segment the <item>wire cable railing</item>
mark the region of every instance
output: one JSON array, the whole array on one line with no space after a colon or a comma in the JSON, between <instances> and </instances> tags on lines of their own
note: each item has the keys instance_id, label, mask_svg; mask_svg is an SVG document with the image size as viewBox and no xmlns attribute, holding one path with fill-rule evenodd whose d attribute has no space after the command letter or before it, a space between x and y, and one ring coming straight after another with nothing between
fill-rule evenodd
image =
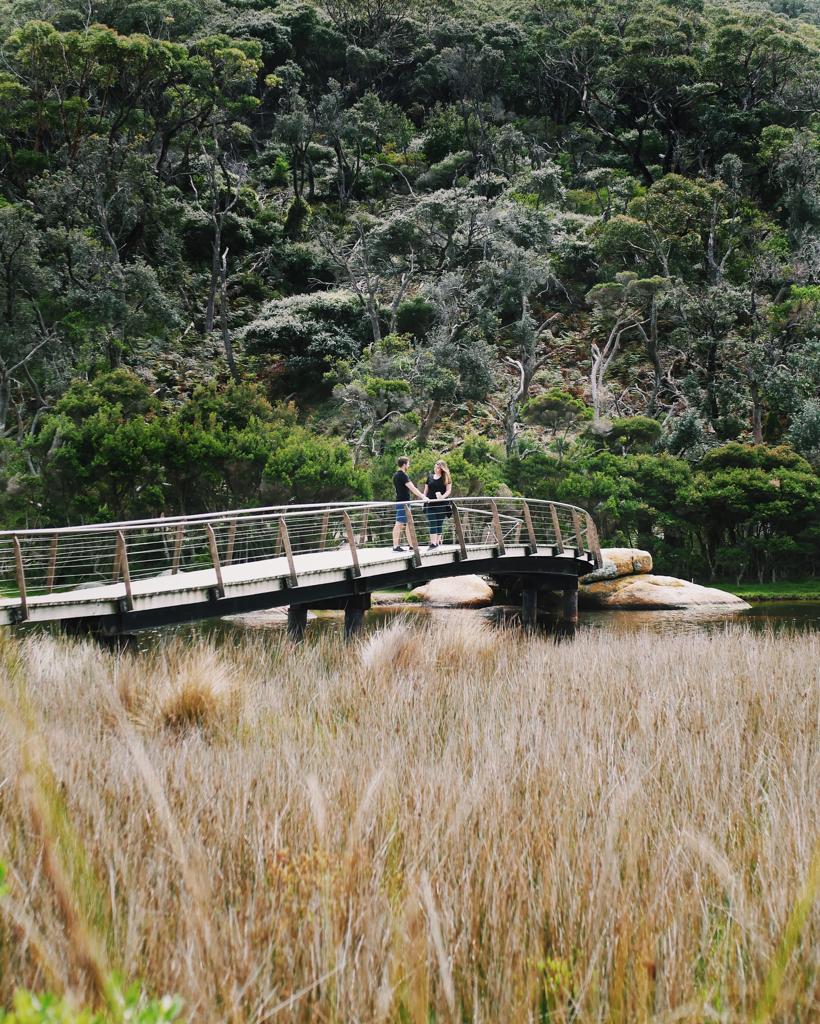
<instances>
[{"instance_id":1,"label":"wire cable railing","mask_svg":"<svg viewBox=\"0 0 820 1024\"><path fill-rule=\"evenodd\" d=\"M290 586L298 586L300 575L328 562L328 553L338 552L332 563L346 564L353 576L361 574L361 562L398 559L392 549L397 507L396 502L356 502L274 507L52 529L0 531L0 600L17 605L17 620L26 620L29 599L118 584L127 607L133 604L132 585L142 580L161 578L205 570L212 572L217 596L223 596L233 566L272 562L271 574L287 577ZM435 502L414 501L404 504L406 558L420 566L430 535L443 535L442 547L463 560L480 551L490 551L500 557L509 552L568 554L602 563L597 533L592 517L580 508L560 503L512 497L452 498Z\"/></svg>"}]
</instances>

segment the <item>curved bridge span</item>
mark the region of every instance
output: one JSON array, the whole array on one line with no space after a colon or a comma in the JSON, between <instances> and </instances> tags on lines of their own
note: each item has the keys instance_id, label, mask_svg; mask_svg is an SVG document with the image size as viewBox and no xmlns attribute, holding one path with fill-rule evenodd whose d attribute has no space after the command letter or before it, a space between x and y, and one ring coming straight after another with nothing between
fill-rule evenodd
<instances>
[{"instance_id":1,"label":"curved bridge span","mask_svg":"<svg viewBox=\"0 0 820 1024\"><path fill-rule=\"evenodd\" d=\"M577 615L577 579L602 564L595 522L582 508L529 498L453 498L445 503L444 542L428 551L429 507L419 500L403 506L407 522L404 552L393 551L392 533L398 508L394 502L346 503L287 506L56 529L0 532L0 625L58 622L68 629L112 636L152 627L288 605L290 635L300 638L309 608L344 608L347 634L356 630L375 590L472 572L512 581L522 590L525 622L534 619L538 590L564 590L566 618Z\"/></svg>"}]
</instances>

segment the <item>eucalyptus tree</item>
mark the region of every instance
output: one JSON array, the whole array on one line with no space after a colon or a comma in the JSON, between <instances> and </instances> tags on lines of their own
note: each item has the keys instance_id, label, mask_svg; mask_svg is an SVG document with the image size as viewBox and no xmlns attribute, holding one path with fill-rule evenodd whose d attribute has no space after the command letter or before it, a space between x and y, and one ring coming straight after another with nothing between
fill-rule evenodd
<instances>
[{"instance_id":1,"label":"eucalyptus tree","mask_svg":"<svg viewBox=\"0 0 820 1024\"><path fill-rule=\"evenodd\" d=\"M335 159L336 190L340 204L345 208L354 198L371 165L376 161L384 146L388 143L403 151L409 143L412 131L410 123L401 109L394 104L385 102L372 92L350 105L345 91L337 81L331 79L326 92L315 106L315 125L318 139L332 149Z\"/></svg>"}]
</instances>

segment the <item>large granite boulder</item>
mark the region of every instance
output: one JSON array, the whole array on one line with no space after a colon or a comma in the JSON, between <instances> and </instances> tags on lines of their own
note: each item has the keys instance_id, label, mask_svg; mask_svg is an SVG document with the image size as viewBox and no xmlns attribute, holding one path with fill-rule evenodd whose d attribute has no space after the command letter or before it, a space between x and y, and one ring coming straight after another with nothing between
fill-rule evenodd
<instances>
[{"instance_id":1,"label":"large granite boulder","mask_svg":"<svg viewBox=\"0 0 820 1024\"><path fill-rule=\"evenodd\" d=\"M673 577L643 574L587 583L588 576L584 578L585 585L579 587L579 600L582 606L590 608L619 609L682 609L696 607L720 607L730 611L741 610L750 606L736 596L714 588L706 587Z\"/></svg>"},{"instance_id":2,"label":"large granite boulder","mask_svg":"<svg viewBox=\"0 0 820 1024\"><path fill-rule=\"evenodd\" d=\"M482 607L490 604L493 598L493 590L485 580L475 575L466 575L433 580L411 591L408 599L439 607Z\"/></svg>"},{"instance_id":3,"label":"large granite boulder","mask_svg":"<svg viewBox=\"0 0 820 1024\"><path fill-rule=\"evenodd\" d=\"M635 548L603 548L601 552L603 560L603 566L582 578L580 582L583 585L604 580L610 580L630 575L651 573L653 566L652 555L647 551Z\"/></svg>"}]
</instances>

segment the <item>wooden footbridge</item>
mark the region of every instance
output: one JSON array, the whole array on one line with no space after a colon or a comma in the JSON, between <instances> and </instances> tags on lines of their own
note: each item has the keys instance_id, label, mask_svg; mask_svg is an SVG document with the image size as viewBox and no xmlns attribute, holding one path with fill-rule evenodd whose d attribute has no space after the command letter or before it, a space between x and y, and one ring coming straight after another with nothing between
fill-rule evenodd
<instances>
[{"instance_id":1,"label":"wooden footbridge","mask_svg":"<svg viewBox=\"0 0 820 1024\"><path fill-rule=\"evenodd\" d=\"M584 510L563 504L518 498L452 498L444 524L444 543L428 550L428 519L423 501L406 504L406 551L393 551L392 533L398 508L395 503L341 503L277 507L66 528L0 532L0 625L58 622L69 631L115 636L147 628L288 605L290 635L301 638L309 609L343 608L347 636L360 627L372 591L474 572L512 583L522 592L524 623L534 622L539 590L564 591L564 621L577 619L577 579L602 563L594 521Z\"/></svg>"}]
</instances>

